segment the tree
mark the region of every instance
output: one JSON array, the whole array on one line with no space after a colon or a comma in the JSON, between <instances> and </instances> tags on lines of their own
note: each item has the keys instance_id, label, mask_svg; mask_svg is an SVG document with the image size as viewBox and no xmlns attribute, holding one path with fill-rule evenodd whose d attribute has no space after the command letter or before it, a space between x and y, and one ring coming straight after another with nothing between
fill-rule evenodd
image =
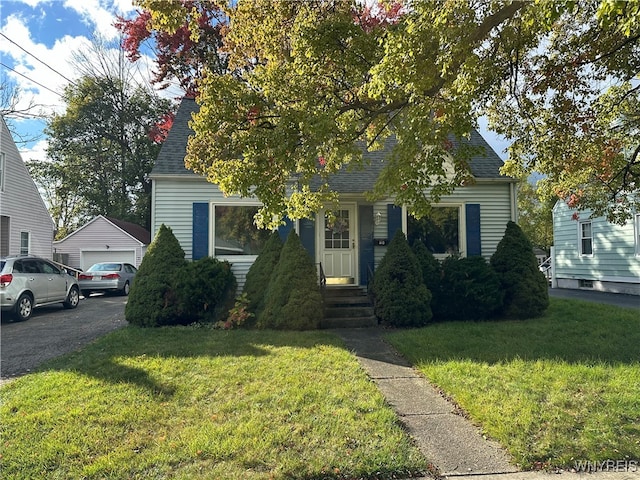
<instances>
[{"instance_id":1,"label":"tree","mask_svg":"<svg viewBox=\"0 0 640 480\"><path fill-rule=\"evenodd\" d=\"M101 43L93 46L95 55L87 52L77 58L78 66L83 76L65 88L64 99L67 106L63 114L55 115L49 120L46 132L50 137L47 152L50 159L66 172L72 172L72 176L66 178L66 185L74 190L85 202L87 208L83 213L91 216L101 214L133 222L150 228L150 203L151 185L147 179L173 117L171 102L162 98L135 80L133 73L122 57L111 58L108 50Z\"/></svg>"},{"instance_id":2,"label":"tree","mask_svg":"<svg viewBox=\"0 0 640 480\"><path fill-rule=\"evenodd\" d=\"M154 75L154 82L165 88L173 81L177 81L184 91L192 96L197 90L196 80L201 78L204 65L218 73L226 72L226 57L219 54L222 44L222 33L227 19L222 9L215 3L209 0L199 1L186 0L181 2L156 2L153 7L167 12L166 20L170 20L191 17L191 12L194 8L198 13L192 20L181 23L172 22L166 25L170 31L153 30L153 13L149 10L138 11L136 17L129 19L119 17L116 26L123 35L122 46L130 61L137 61L141 56L141 47L147 40L151 40L158 67Z\"/></svg>"},{"instance_id":3,"label":"tree","mask_svg":"<svg viewBox=\"0 0 640 480\"><path fill-rule=\"evenodd\" d=\"M377 149L393 133L398 142L371 196L393 196L419 218L438 197L471 180L467 161L474 152L458 140L465 138L483 114L490 118L490 127L514 141L504 172L517 176L534 171L547 176L552 194L569 200L575 208L591 207L617 220L628 216L640 175L637 139L640 86L631 81L640 68L640 3L614 0L513 2L481 0L474 2L407 2L407 8L393 2L382 2L374 8L364 2L280 2L259 0L223 4L229 20L222 31L228 70L220 71L218 60L206 62L197 81L200 110L192 123L195 133L188 145L187 165L197 173L204 174L227 194L255 195L265 204L257 219L272 226L286 213L291 219L311 215L324 202L337 198L326 182L313 192L309 181L316 176L323 179L344 165L363 163L361 146ZM149 29L173 33L188 23L194 40L200 37L199 10L182 8L179 2L139 1L150 14ZM456 173L447 176L445 163L453 163Z\"/></svg>"},{"instance_id":4,"label":"tree","mask_svg":"<svg viewBox=\"0 0 640 480\"><path fill-rule=\"evenodd\" d=\"M85 200L78 194L76 179L77 175L74 169L68 168L63 162L57 161L44 162L31 160L25 163L30 174L40 191L51 215L55 226L55 239L62 239L75 230L88 219L83 213L87 210Z\"/></svg>"},{"instance_id":5,"label":"tree","mask_svg":"<svg viewBox=\"0 0 640 480\"><path fill-rule=\"evenodd\" d=\"M529 179L525 178L520 180L517 196L517 200L519 216L518 223L524 233L533 245L548 252L553 244L553 218L552 211L558 196L550 195L544 196L541 192L545 190L546 179L540 179L534 183Z\"/></svg>"},{"instance_id":6,"label":"tree","mask_svg":"<svg viewBox=\"0 0 640 480\"><path fill-rule=\"evenodd\" d=\"M26 136L18 131L14 126L14 121L35 118L44 118L43 106L36 103L32 96L28 100L15 81L10 79L4 72L0 76L0 115L4 118L8 128L12 135L16 144L23 144L37 140L38 136Z\"/></svg>"}]
</instances>

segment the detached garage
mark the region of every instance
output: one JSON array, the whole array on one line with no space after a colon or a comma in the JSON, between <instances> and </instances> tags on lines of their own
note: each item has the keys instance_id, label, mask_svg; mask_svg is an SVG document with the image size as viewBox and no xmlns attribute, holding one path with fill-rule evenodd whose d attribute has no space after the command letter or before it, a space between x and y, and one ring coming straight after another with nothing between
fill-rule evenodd
<instances>
[{"instance_id":1,"label":"detached garage","mask_svg":"<svg viewBox=\"0 0 640 480\"><path fill-rule=\"evenodd\" d=\"M54 257L62 263L81 270L85 270L95 263L113 261L130 263L138 268L151 240L149 231L135 224L100 215L89 222L63 239L53 242Z\"/></svg>"}]
</instances>

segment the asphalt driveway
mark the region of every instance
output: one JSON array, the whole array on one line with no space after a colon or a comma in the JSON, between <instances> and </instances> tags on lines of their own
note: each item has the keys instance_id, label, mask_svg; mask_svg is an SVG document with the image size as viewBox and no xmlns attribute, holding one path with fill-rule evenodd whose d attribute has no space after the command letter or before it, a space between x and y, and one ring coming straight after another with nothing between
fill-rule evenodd
<instances>
[{"instance_id":1,"label":"asphalt driveway","mask_svg":"<svg viewBox=\"0 0 640 480\"><path fill-rule=\"evenodd\" d=\"M640 309L640 296L638 295L619 294L589 290L568 289L558 288L549 288L549 295L554 297L589 301L597 303L614 305L626 308L635 308Z\"/></svg>"},{"instance_id":2,"label":"asphalt driveway","mask_svg":"<svg viewBox=\"0 0 640 480\"><path fill-rule=\"evenodd\" d=\"M61 304L36 309L30 319L24 322L13 322L3 314L0 327L0 375L2 383L11 378L29 373L45 361L76 350L105 334L127 324L124 318L124 308L128 297L101 295L94 295L88 299L82 298L78 307L72 310L65 310Z\"/></svg>"}]
</instances>

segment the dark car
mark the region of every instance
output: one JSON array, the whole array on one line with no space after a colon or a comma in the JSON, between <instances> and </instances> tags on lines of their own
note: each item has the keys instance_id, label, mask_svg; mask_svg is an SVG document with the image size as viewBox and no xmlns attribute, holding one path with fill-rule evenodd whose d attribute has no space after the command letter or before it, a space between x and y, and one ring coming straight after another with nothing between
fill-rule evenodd
<instances>
[{"instance_id":1,"label":"dark car","mask_svg":"<svg viewBox=\"0 0 640 480\"><path fill-rule=\"evenodd\" d=\"M136 267L128 263L118 262L101 262L93 265L86 271L79 274L78 278L81 291L86 299L93 292L114 292L123 295L128 295L137 271Z\"/></svg>"},{"instance_id":2,"label":"dark car","mask_svg":"<svg viewBox=\"0 0 640 480\"><path fill-rule=\"evenodd\" d=\"M0 257L0 306L3 312L9 313L19 320L27 320L32 314L33 308L58 303L62 303L65 308L76 308L79 302L80 292L77 280L63 269L47 259L31 256Z\"/></svg>"}]
</instances>

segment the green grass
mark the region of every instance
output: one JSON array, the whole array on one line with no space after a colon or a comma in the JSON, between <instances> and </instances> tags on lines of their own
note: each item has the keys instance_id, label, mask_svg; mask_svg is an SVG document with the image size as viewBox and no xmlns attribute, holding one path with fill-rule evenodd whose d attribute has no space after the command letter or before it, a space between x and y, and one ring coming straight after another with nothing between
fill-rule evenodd
<instances>
[{"instance_id":1,"label":"green grass","mask_svg":"<svg viewBox=\"0 0 640 480\"><path fill-rule=\"evenodd\" d=\"M578 460L640 459L640 317L638 311L584 302L552 298L549 310L543 318L522 321L442 323L416 330L398 332L388 336L389 341L435 384L454 400L485 433L501 442L523 468L570 467Z\"/></svg>"},{"instance_id":2,"label":"green grass","mask_svg":"<svg viewBox=\"0 0 640 480\"><path fill-rule=\"evenodd\" d=\"M18 379L0 389L1 442L0 447L0 470L4 479L72 479L87 478L142 479L241 479L392 478L422 471L427 465L380 394L336 336L321 332L223 331L189 327L150 329L127 327L103 338L79 352L49 363L40 371Z\"/></svg>"}]
</instances>

